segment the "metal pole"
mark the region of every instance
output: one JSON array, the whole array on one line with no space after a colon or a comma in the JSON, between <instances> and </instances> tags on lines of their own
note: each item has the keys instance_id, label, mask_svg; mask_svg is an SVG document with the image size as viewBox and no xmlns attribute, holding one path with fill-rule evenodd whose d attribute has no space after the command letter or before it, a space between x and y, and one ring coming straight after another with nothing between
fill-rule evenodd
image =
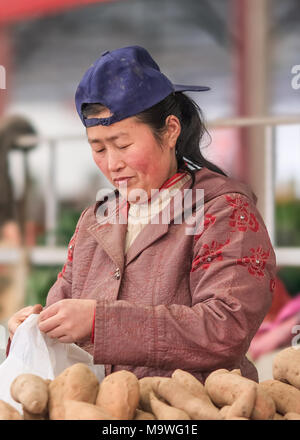
<instances>
[{"instance_id":1,"label":"metal pole","mask_svg":"<svg viewBox=\"0 0 300 440\"><path fill-rule=\"evenodd\" d=\"M46 188L45 218L46 228L46 246L55 246L56 242L57 213L57 198L55 181L56 167L56 141L52 139L48 142L49 150L49 165L48 184Z\"/></svg>"},{"instance_id":2,"label":"metal pole","mask_svg":"<svg viewBox=\"0 0 300 440\"><path fill-rule=\"evenodd\" d=\"M240 28L239 39L240 43L239 50L239 97L239 114L246 117L263 117L267 114L268 104L268 65L269 55L268 34L269 0L237 0L235 4L239 11L239 18ZM265 209L266 204L265 167L266 156L265 145L265 132L263 127L243 128L241 137L244 162L244 181L250 185L258 198L257 205L264 219L266 214Z\"/></svg>"},{"instance_id":3,"label":"metal pole","mask_svg":"<svg viewBox=\"0 0 300 440\"><path fill-rule=\"evenodd\" d=\"M276 166L275 168L276 148L276 127L266 127L265 134L266 138L265 145L265 171L264 176L265 180L264 184L265 188L265 222L273 247L276 243L275 224L275 175Z\"/></svg>"}]
</instances>

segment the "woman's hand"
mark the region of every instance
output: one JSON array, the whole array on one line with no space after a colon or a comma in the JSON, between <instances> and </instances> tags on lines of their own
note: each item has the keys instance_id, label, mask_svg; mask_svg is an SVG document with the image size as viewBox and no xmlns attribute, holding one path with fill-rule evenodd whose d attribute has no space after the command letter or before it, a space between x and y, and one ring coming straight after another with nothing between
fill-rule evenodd
<instances>
[{"instance_id":1,"label":"woman's hand","mask_svg":"<svg viewBox=\"0 0 300 440\"><path fill-rule=\"evenodd\" d=\"M17 328L26 318L32 314L38 314L43 310L43 306L40 304L36 304L34 305L23 308L14 314L9 320L7 326L8 326L9 336L11 341Z\"/></svg>"},{"instance_id":2,"label":"woman's hand","mask_svg":"<svg viewBox=\"0 0 300 440\"><path fill-rule=\"evenodd\" d=\"M96 300L82 299L63 299L52 304L42 311L39 318L39 329L50 337L57 339L61 342L68 343L77 342L91 335L95 308L96 304Z\"/></svg>"}]
</instances>

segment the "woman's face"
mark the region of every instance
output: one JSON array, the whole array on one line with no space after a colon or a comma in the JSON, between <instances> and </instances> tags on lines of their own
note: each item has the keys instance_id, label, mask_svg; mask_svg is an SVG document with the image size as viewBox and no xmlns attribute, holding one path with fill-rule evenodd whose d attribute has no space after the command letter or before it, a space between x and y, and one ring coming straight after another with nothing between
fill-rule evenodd
<instances>
[{"instance_id":1,"label":"woman's face","mask_svg":"<svg viewBox=\"0 0 300 440\"><path fill-rule=\"evenodd\" d=\"M96 164L104 175L114 186L118 188L121 195L127 199L129 198L130 203L141 202L146 202L151 196L151 189L159 189L167 179L177 172L177 162L175 154L175 149L176 141L180 133L180 121L172 115L167 118L167 128L166 132L163 136L163 145L160 145L154 136L149 126L138 121L134 116L115 123L109 126L95 126L87 128L88 140L91 146L93 158ZM133 189L141 189L145 191L144 198L137 198L136 192L132 193ZM101 117L101 118L110 116L109 110L105 110L95 117Z\"/></svg>"}]
</instances>

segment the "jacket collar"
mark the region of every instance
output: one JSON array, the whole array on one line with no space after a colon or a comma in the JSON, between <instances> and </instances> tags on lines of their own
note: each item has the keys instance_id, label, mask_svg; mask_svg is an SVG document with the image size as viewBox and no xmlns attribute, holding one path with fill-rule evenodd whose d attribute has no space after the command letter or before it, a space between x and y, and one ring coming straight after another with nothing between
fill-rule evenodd
<instances>
[{"instance_id":1,"label":"jacket collar","mask_svg":"<svg viewBox=\"0 0 300 440\"><path fill-rule=\"evenodd\" d=\"M169 223L173 220L175 216L180 216L182 212L182 191L178 191L177 204L176 210L171 204L166 206L160 213L153 218L152 222L148 224L143 228L138 237L130 247L126 255L124 255L125 244L125 240L127 229L127 216L128 204L126 200L122 198L117 189L107 195L107 200L98 202L95 204L94 212L97 222L91 225L87 230L91 234L120 269L121 270L134 259L137 255L167 233L169 228ZM191 185L191 179L189 179L181 189L188 189Z\"/></svg>"},{"instance_id":2,"label":"jacket collar","mask_svg":"<svg viewBox=\"0 0 300 440\"><path fill-rule=\"evenodd\" d=\"M92 235L121 271L135 258L145 249L162 237L168 232L169 226L172 222L179 223L186 220L186 213L191 213L193 217L195 212L203 208L204 203L219 195L231 192L239 192L253 199L256 204L256 199L255 195L246 184L241 183L231 178L225 177L206 168L203 168L195 173L195 181L194 186L191 178L184 184L176 197L176 202L168 205L154 218L150 224L145 225L138 237L129 248L127 254L124 256L125 241L127 226L127 213L128 205L125 199L123 199L117 190L112 191L108 196L108 200L97 202L94 209L94 213L97 221L87 228L88 232ZM192 226L191 216L188 224Z\"/></svg>"}]
</instances>

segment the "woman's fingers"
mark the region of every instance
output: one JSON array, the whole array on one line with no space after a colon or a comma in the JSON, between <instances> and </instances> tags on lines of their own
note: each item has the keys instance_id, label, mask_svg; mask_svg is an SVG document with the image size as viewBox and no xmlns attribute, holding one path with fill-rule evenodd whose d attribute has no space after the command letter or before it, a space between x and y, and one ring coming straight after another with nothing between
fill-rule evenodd
<instances>
[{"instance_id":1,"label":"woman's fingers","mask_svg":"<svg viewBox=\"0 0 300 440\"><path fill-rule=\"evenodd\" d=\"M43 332L48 334L55 329L60 326L61 326L61 320L60 318L57 314L50 317L39 322L38 327L39 325L39 330Z\"/></svg>"},{"instance_id":2,"label":"woman's fingers","mask_svg":"<svg viewBox=\"0 0 300 440\"><path fill-rule=\"evenodd\" d=\"M96 300L80 299L64 299L59 301L58 301L47 307L39 314L39 329L51 337L56 338L63 337L62 342L72 342L79 341L92 333L93 317L95 312ZM69 339L65 339L66 336Z\"/></svg>"},{"instance_id":3,"label":"woman's fingers","mask_svg":"<svg viewBox=\"0 0 300 440\"><path fill-rule=\"evenodd\" d=\"M36 304L33 306L32 313L34 314L38 314L43 310L43 306L40 304Z\"/></svg>"},{"instance_id":4,"label":"woman's fingers","mask_svg":"<svg viewBox=\"0 0 300 440\"><path fill-rule=\"evenodd\" d=\"M72 337L66 335L56 338L60 341L58 342L65 343L72 343L74 342Z\"/></svg>"},{"instance_id":5,"label":"woman's fingers","mask_svg":"<svg viewBox=\"0 0 300 440\"><path fill-rule=\"evenodd\" d=\"M48 319L53 316L55 316L58 312L61 305L61 301L59 301L47 307L40 312L39 321L41 322Z\"/></svg>"},{"instance_id":6,"label":"woman's fingers","mask_svg":"<svg viewBox=\"0 0 300 440\"><path fill-rule=\"evenodd\" d=\"M67 342L65 343L73 342L72 338L70 336L66 335L65 323L61 321L63 320L62 319L61 314L57 313L49 317L45 318L39 322L39 330L46 334L49 338L57 339L61 342ZM50 312L53 313L52 309Z\"/></svg>"},{"instance_id":7,"label":"woman's fingers","mask_svg":"<svg viewBox=\"0 0 300 440\"><path fill-rule=\"evenodd\" d=\"M66 330L63 325L59 324L55 326L55 320L54 318L50 318L48 319L46 324L48 325L48 321L52 320L51 321L49 325L49 330L45 332L47 336L53 339L57 339L61 342L69 343L74 341L70 335L66 335ZM41 326L43 329L43 324L39 327L42 332ZM53 325L54 327L51 326Z\"/></svg>"},{"instance_id":8,"label":"woman's fingers","mask_svg":"<svg viewBox=\"0 0 300 440\"><path fill-rule=\"evenodd\" d=\"M13 315L9 320L7 324L8 329L9 333L9 337L12 339L15 332L19 326L29 316L33 313L39 313L43 308L44 307L40 304L35 304L34 306L30 306L24 307Z\"/></svg>"},{"instance_id":9,"label":"woman's fingers","mask_svg":"<svg viewBox=\"0 0 300 440\"><path fill-rule=\"evenodd\" d=\"M33 306L28 306L23 308L14 314L13 317L15 317L18 321L22 320L22 321L26 319L32 312L33 308Z\"/></svg>"},{"instance_id":10,"label":"woman's fingers","mask_svg":"<svg viewBox=\"0 0 300 440\"><path fill-rule=\"evenodd\" d=\"M9 319L8 324L9 335L12 340L12 338L18 326L23 323L25 319L34 313L40 313L40 312L43 308L41 304L36 304L32 306L28 306L21 309L17 312Z\"/></svg>"},{"instance_id":11,"label":"woman's fingers","mask_svg":"<svg viewBox=\"0 0 300 440\"><path fill-rule=\"evenodd\" d=\"M41 313L39 312L43 309L42 305L38 304L36 304L32 306L28 306L22 309L14 315L18 321L22 322L33 313Z\"/></svg>"},{"instance_id":12,"label":"woman's fingers","mask_svg":"<svg viewBox=\"0 0 300 440\"><path fill-rule=\"evenodd\" d=\"M66 336L64 330L59 326L46 333L48 337L53 338L51 339L56 339L65 338Z\"/></svg>"}]
</instances>

